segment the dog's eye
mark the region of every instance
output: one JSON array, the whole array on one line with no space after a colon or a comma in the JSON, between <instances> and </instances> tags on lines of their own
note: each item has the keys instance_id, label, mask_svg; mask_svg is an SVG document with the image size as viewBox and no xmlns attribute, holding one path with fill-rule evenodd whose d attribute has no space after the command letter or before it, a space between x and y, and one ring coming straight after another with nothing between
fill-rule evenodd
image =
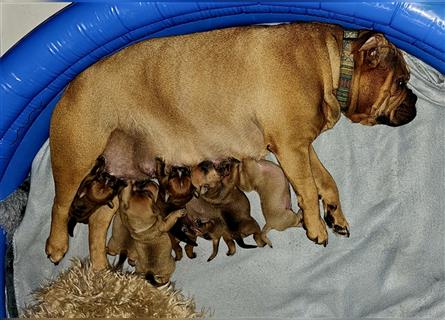
<instances>
[{"instance_id":1,"label":"dog's eye","mask_svg":"<svg viewBox=\"0 0 445 320\"><path fill-rule=\"evenodd\" d=\"M398 86L401 87L405 86L406 84L406 83L403 79L399 79L398 82Z\"/></svg>"}]
</instances>

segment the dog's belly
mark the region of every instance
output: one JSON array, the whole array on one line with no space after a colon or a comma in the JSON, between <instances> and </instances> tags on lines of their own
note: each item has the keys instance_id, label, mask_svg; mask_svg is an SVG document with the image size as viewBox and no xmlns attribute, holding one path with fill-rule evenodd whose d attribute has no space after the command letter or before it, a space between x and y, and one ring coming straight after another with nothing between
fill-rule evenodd
<instances>
[{"instance_id":1,"label":"dog's belly","mask_svg":"<svg viewBox=\"0 0 445 320\"><path fill-rule=\"evenodd\" d=\"M127 113L123 113L120 117L122 130L139 139L136 149L141 148L145 150L138 152L140 159L145 158L148 152L153 157L160 157L170 164L194 165L204 160L220 159L230 157L241 159L249 157L258 158L264 156L267 151L265 138L261 129L255 122L250 120L249 113L229 119L222 117L213 116L212 110L206 110L207 106L195 107L193 112L180 109L176 106L164 106L160 112L155 105L151 105L145 109L134 109ZM193 114L202 114L199 118Z\"/></svg>"},{"instance_id":2,"label":"dog's belly","mask_svg":"<svg viewBox=\"0 0 445 320\"><path fill-rule=\"evenodd\" d=\"M103 154L106 160L106 170L111 174L120 178L129 179L142 179L155 176L155 158L160 157L169 164L184 165L194 165L204 160L212 160L233 157L238 159L263 157L266 152L265 142L261 131L253 124L240 128L217 126L213 126L202 128L178 127L173 124L166 127L165 123L156 125L156 120L147 122L141 121L140 124L148 123L145 129L140 126L125 131L119 129L112 132Z\"/></svg>"},{"instance_id":3,"label":"dog's belly","mask_svg":"<svg viewBox=\"0 0 445 320\"><path fill-rule=\"evenodd\" d=\"M264 139L261 133L254 128L241 128L237 129L232 127L222 127L218 128L207 129L207 131L192 133L194 132L186 133L180 132L176 135L166 134L164 135L162 131L157 131L155 134L157 138L147 142L151 144L156 153L164 158L167 163L175 164L194 165L204 160L213 160L231 157L238 159L243 159L248 157L257 158L264 156L266 149Z\"/></svg>"}]
</instances>

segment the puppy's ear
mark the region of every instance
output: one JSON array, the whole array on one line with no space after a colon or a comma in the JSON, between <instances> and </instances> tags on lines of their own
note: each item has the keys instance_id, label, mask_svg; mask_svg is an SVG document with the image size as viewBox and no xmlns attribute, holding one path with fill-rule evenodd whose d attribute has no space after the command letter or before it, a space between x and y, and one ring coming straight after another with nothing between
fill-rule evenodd
<instances>
[{"instance_id":1,"label":"puppy's ear","mask_svg":"<svg viewBox=\"0 0 445 320\"><path fill-rule=\"evenodd\" d=\"M156 183L152 182L149 182L146 187L149 192L153 195L153 202L156 202L158 197L159 187Z\"/></svg>"},{"instance_id":2,"label":"puppy's ear","mask_svg":"<svg viewBox=\"0 0 445 320\"><path fill-rule=\"evenodd\" d=\"M388 40L382 35L384 34L377 33L368 38L364 44L360 47L359 52L364 52L364 61L369 67L374 68L381 64L384 60L385 62L388 55L392 49L389 45Z\"/></svg>"},{"instance_id":3,"label":"puppy's ear","mask_svg":"<svg viewBox=\"0 0 445 320\"><path fill-rule=\"evenodd\" d=\"M231 159L226 159L222 161L216 164L215 163L215 168L219 175L224 177L225 176L229 175L231 171L233 163Z\"/></svg>"},{"instance_id":4,"label":"puppy's ear","mask_svg":"<svg viewBox=\"0 0 445 320\"><path fill-rule=\"evenodd\" d=\"M105 160L103 156L99 156L96 160L96 161L93 167L90 172L91 175L96 175L100 173L104 167L105 165Z\"/></svg>"},{"instance_id":5,"label":"puppy's ear","mask_svg":"<svg viewBox=\"0 0 445 320\"><path fill-rule=\"evenodd\" d=\"M165 175L165 163L161 158L157 157L155 158L156 166L156 175L159 177L164 177Z\"/></svg>"},{"instance_id":6,"label":"puppy's ear","mask_svg":"<svg viewBox=\"0 0 445 320\"><path fill-rule=\"evenodd\" d=\"M205 174L206 174L214 167L214 163L212 161L206 160L198 164L198 168Z\"/></svg>"}]
</instances>

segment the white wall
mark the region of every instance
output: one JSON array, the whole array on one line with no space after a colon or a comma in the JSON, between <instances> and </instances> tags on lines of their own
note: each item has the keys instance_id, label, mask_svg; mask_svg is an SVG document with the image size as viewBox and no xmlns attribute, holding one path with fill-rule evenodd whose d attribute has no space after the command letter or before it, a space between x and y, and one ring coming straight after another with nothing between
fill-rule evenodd
<instances>
[{"instance_id":1,"label":"white wall","mask_svg":"<svg viewBox=\"0 0 445 320\"><path fill-rule=\"evenodd\" d=\"M69 2L60 3L54 2L33 2L17 1L15 2L0 2L0 13L1 17L0 30L0 53L2 55L20 39L46 19L64 7L70 4Z\"/></svg>"}]
</instances>

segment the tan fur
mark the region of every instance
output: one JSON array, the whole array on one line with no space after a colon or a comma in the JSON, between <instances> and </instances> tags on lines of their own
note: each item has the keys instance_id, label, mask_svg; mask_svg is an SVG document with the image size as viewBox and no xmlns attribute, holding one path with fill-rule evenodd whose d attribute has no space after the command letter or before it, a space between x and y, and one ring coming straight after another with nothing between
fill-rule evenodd
<instances>
[{"instance_id":1,"label":"tan fur","mask_svg":"<svg viewBox=\"0 0 445 320\"><path fill-rule=\"evenodd\" d=\"M159 288L155 288L139 275L132 273L114 272L107 270L99 272L94 271L89 262L74 259L71 267L67 270L58 275L56 279L43 285L32 293L33 301L24 311L24 318L128 318L132 319L171 318L203 318L207 316L203 311L198 311L193 300L185 297L171 285Z\"/></svg>"},{"instance_id":2,"label":"tan fur","mask_svg":"<svg viewBox=\"0 0 445 320\"><path fill-rule=\"evenodd\" d=\"M152 192L152 197L140 193L132 183L123 190L119 197L120 202L118 212L120 219L116 220L113 226L115 233L113 234L108 247L113 249L113 243L118 243L114 247L121 251L130 249L129 253L132 255L131 246L134 245L136 253L136 259L135 263L136 271L145 274L151 274L156 282L160 284L167 283L175 269L175 262L171 254L172 250L172 245L168 233L171 228L176 222L178 218L185 214L181 211L176 211L163 218L157 211L155 204L157 196L157 186L153 182L150 182L142 188ZM129 232L127 233L121 229L126 228ZM156 191L149 190L156 186ZM129 241L134 242L132 245Z\"/></svg>"},{"instance_id":3,"label":"tan fur","mask_svg":"<svg viewBox=\"0 0 445 320\"><path fill-rule=\"evenodd\" d=\"M246 192L255 191L259 194L262 211L265 218L266 223L262 231L264 236L272 229L280 231L284 230L290 227L300 227L302 224L302 214L300 210L298 214L292 211L289 183L281 168L270 161L264 160L244 159L238 167L238 171L236 185Z\"/></svg>"},{"instance_id":4,"label":"tan fur","mask_svg":"<svg viewBox=\"0 0 445 320\"><path fill-rule=\"evenodd\" d=\"M302 23L273 26L238 27L174 37L148 40L131 46L97 63L80 74L69 86L54 111L50 131L51 156L56 192L53 208L51 229L45 250L52 262L60 261L68 249L66 226L69 207L80 183L104 149L112 132L117 129L138 139L138 144L151 155L162 157L166 162L193 165L206 159L233 158L262 158L268 150L274 153L297 195L299 205L303 212L303 221L308 238L319 244L326 244L328 238L325 223L319 214L318 195L319 177L327 178L328 174L316 176L312 175L312 167L322 167L316 157L310 157L311 144L322 131L332 127L340 115L339 105L333 92L337 88L342 34L342 28L331 25ZM374 88L372 94L357 97L359 104L371 100L376 101L379 94L379 88L374 86L376 76L386 78L386 74L373 73L372 77L363 76L355 85L359 88ZM335 183L331 179L327 187L330 193L336 193Z\"/></svg>"}]
</instances>

